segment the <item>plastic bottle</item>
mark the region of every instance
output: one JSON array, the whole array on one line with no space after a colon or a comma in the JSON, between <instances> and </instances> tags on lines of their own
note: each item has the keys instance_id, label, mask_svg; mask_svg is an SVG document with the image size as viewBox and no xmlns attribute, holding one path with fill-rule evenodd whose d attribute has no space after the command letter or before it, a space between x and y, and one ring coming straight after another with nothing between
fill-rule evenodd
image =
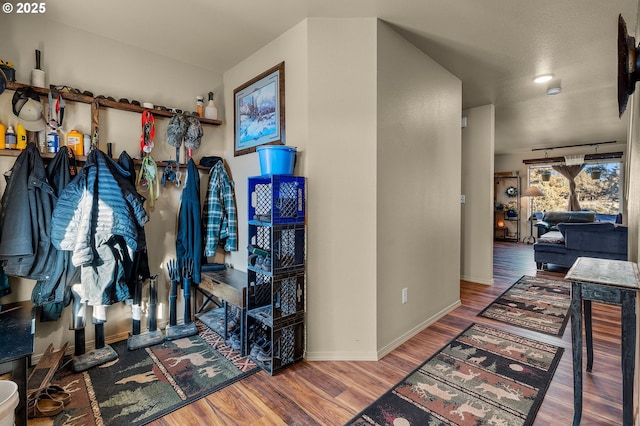
<instances>
[{"instance_id":1,"label":"plastic bottle","mask_svg":"<svg viewBox=\"0 0 640 426\"><path fill-rule=\"evenodd\" d=\"M59 137L57 133L53 131L47 134L47 152L50 153L57 153L59 148Z\"/></svg>"},{"instance_id":2,"label":"plastic bottle","mask_svg":"<svg viewBox=\"0 0 640 426\"><path fill-rule=\"evenodd\" d=\"M10 124L5 135L5 149L16 149L17 141L17 137L12 126Z\"/></svg>"},{"instance_id":3,"label":"plastic bottle","mask_svg":"<svg viewBox=\"0 0 640 426\"><path fill-rule=\"evenodd\" d=\"M205 118L217 120L218 116L218 111L213 99L214 95L214 93L213 92L209 92L208 97L208 105L206 106L204 114Z\"/></svg>"},{"instance_id":4,"label":"plastic bottle","mask_svg":"<svg viewBox=\"0 0 640 426\"><path fill-rule=\"evenodd\" d=\"M196 99L196 105L197 113L199 117L203 117L204 111L204 104L203 97L201 96L197 96Z\"/></svg>"},{"instance_id":5,"label":"plastic bottle","mask_svg":"<svg viewBox=\"0 0 640 426\"><path fill-rule=\"evenodd\" d=\"M38 146L39 150L41 154L42 154L47 152L46 139L46 135L44 131L39 131L37 132Z\"/></svg>"},{"instance_id":6,"label":"plastic bottle","mask_svg":"<svg viewBox=\"0 0 640 426\"><path fill-rule=\"evenodd\" d=\"M0 124L0 149L5 149L5 140L6 128L1 122Z\"/></svg>"},{"instance_id":7,"label":"plastic bottle","mask_svg":"<svg viewBox=\"0 0 640 426\"><path fill-rule=\"evenodd\" d=\"M66 142L68 149L73 150L76 156L83 156L83 134L76 130L71 130L66 137Z\"/></svg>"},{"instance_id":8,"label":"plastic bottle","mask_svg":"<svg viewBox=\"0 0 640 426\"><path fill-rule=\"evenodd\" d=\"M88 134L84 134L83 137L83 147L84 155L88 155L91 149L91 136Z\"/></svg>"},{"instance_id":9,"label":"plastic bottle","mask_svg":"<svg viewBox=\"0 0 640 426\"><path fill-rule=\"evenodd\" d=\"M16 148L20 150L24 150L26 148L27 142L27 136L26 129L22 125L21 123L17 123L16 128L16 133L17 139Z\"/></svg>"}]
</instances>

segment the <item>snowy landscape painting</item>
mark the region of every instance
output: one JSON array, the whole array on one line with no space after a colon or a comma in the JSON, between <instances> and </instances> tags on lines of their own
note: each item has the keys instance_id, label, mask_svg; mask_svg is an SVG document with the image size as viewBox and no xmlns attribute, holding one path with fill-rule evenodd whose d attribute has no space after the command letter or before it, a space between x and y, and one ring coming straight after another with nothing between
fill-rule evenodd
<instances>
[{"instance_id":1,"label":"snowy landscape painting","mask_svg":"<svg viewBox=\"0 0 640 426\"><path fill-rule=\"evenodd\" d=\"M235 103L235 156L255 151L256 146L273 143L283 143L284 113L282 104L284 93L284 62L255 78L234 91Z\"/></svg>"}]
</instances>

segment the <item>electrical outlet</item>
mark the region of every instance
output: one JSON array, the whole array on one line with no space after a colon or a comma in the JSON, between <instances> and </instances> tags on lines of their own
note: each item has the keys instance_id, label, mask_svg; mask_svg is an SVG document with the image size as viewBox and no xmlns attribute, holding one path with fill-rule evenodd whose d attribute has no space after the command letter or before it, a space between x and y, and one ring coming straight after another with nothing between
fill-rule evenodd
<instances>
[{"instance_id":1,"label":"electrical outlet","mask_svg":"<svg viewBox=\"0 0 640 426\"><path fill-rule=\"evenodd\" d=\"M407 303L408 299L408 288L403 288L402 291L402 303L405 304Z\"/></svg>"}]
</instances>

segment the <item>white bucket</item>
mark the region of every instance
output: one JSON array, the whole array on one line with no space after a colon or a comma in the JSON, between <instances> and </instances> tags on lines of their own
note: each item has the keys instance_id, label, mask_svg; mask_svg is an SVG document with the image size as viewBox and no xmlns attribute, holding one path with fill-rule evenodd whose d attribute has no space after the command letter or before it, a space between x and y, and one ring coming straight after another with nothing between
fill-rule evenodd
<instances>
[{"instance_id":1,"label":"white bucket","mask_svg":"<svg viewBox=\"0 0 640 426\"><path fill-rule=\"evenodd\" d=\"M18 385L12 381L6 380L0 380L0 426L14 426L15 410L19 402Z\"/></svg>"}]
</instances>

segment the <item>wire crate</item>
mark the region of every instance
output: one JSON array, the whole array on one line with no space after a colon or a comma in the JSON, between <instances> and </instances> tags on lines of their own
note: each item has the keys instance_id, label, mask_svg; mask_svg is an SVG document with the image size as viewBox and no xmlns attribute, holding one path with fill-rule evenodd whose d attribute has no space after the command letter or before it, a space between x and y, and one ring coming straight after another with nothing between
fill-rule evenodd
<instances>
[{"instance_id":1,"label":"wire crate","mask_svg":"<svg viewBox=\"0 0 640 426\"><path fill-rule=\"evenodd\" d=\"M271 276L265 273L248 270L247 300L246 302L247 310L250 311L266 306L271 306L272 291L271 284Z\"/></svg>"},{"instance_id":2,"label":"wire crate","mask_svg":"<svg viewBox=\"0 0 640 426\"><path fill-rule=\"evenodd\" d=\"M283 318L298 314L304 311L305 307L304 291L305 285L305 276L304 272L298 272L271 277L254 271L249 271L249 277L248 298L247 302L248 310L248 315L252 316L264 323L271 325Z\"/></svg>"},{"instance_id":3,"label":"wire crate","mask_svg":"<svg viewBox=\"0 0 640 426\"><path fill-rule=\"evenodd\" d=\"M285 175L272 175L268 176L249 177L248 203L249 207L248 216L250 223L267 223L273 225L300 223L305 223L305 178Z\"/></svg>"},{"instance_id":4,"label":"wire crate","mask_svg":"<svg viewBox=\"0 0 640 426\"><path fill-rule=\"evenodd\" d=\"M275 322L273 326L263 323L252 317L248 317L248 344L249 356L255 363L269 374L272 375L302 359L304 355L304 319L302 313L285 320Z\"/></svg>"},{"instance_id":5,"label":"wire crate","mask_svg":"<svg viewBox=\"0 0 640 426\"><path fill-rule=\"evenodd\" d=\"M256 251L249 256L248 269L272 274L273 275L298 269L304 269L305 259L305 224L265 226L250 224L248 228L250 251Z\"/></svg>"}]
</instances>

